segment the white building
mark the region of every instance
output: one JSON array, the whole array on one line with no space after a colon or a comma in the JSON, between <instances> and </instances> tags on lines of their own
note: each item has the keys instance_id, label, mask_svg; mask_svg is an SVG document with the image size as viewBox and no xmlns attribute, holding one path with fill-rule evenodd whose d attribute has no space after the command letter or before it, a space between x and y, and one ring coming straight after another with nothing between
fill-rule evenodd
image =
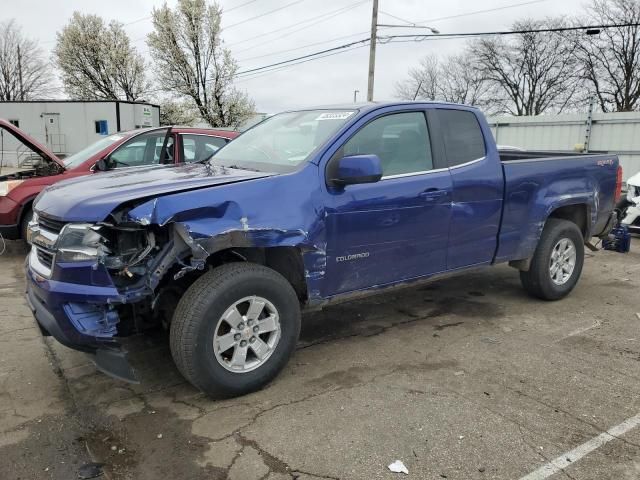
<instances>
[{"instance_id":1,"label":"white building","mask_svg":"<svg viewBox=\"0 0 640 480\"><path fill-rule=\"evenodd\" d=\"M43 101L18 101L0 102L0 118L6 119L43 144L47 145L53 152L61 156L73 154L104 136L119 132L138 128L159 126L160 106L142 102L110 101L41 100ZM11 135L0 129L0 154L4 165L17 165L20 156L19 145Z\"/></svg>"}]
</instances>

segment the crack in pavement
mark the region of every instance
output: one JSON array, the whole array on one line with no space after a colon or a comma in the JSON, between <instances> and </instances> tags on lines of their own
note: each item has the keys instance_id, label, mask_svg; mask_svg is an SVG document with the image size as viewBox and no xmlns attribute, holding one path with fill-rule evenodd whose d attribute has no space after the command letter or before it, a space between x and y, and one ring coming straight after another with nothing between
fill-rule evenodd
<instances>
[{"instance_id":1,"label":"crack in pavement","mask_svg":"<svg viewBox=\"0 0 640 480\"><path fill-rule=\"evenodd\" d=\"M635 443L621 437L609 434L606 430L604 430L596 424L579 417L572 413L559 407L551 405L533 396L516 389L511 388L505 385L504 388L524 397L528 398L550 409L561 412L579 422L589 426L596 430L599 434L606 433L619 440L633 447L640 448L640 444Z\"/></svg>"}]
</instances>

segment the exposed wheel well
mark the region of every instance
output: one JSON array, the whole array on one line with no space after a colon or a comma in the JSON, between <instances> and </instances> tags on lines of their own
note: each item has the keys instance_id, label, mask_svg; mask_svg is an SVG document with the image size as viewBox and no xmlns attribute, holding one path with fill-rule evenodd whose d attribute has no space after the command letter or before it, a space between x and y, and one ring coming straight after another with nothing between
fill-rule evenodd
<instances>
[{"instance_id":1,"label":"exposed wheel well","mask_svg":"<svg viewBox=\"0 0 640 480\"><path fill-rule=\"evenodd\" d=\"M587 214L588 210L586 204L576 204L572 205L569 205L553 210L547 219L552 218L567 220L575 224L580 230L584 239L587 240L589 236ZM524 272L529 271L531 265L532 257L522 259L509 261L510 266Z\"/></svg>"},{"instance_id":2,"label":"exposed wheel well","mask_svg":"<svg viewBox=\"0 0 640 480\"><path fill-rule=\"evenodd\" d=\"M587 208L586 204L577 204L573 205L569 205L558 208L550 213L549 218L554 218L567 220L577 225L582 233L583 238L587 239L588 233Z\"/></svg>"},{"instance_id":3,"label":"exposed wheel well","mask_svg":"<svg viewBox=\"0 0 640 480\"><path fill-rule=\"evenodd\" d=\"M269 267L281 274L292 286L301 302L307 301L308 296L307 287L304 274L304 266L300 249L293 247L272 247L268 248L258 247L253 247L249 248L245 247L237 248L232 247L228 249L222 250L210 256L207 261L211 266L218 266L227 263L243 261L260 264Z\"/></svg>"}]
</instances>

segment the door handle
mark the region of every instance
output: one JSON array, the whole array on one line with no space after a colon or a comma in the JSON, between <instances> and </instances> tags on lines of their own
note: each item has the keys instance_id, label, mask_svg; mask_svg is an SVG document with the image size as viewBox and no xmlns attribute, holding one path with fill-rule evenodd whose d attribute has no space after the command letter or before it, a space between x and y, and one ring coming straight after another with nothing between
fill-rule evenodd
<instances>
[{"instance_id":1,"label":"door handle","mask_svg":"<svg viewBox=\"0 0 640 480\"><path fill-rule=\"evenodd\" d=\"M441 190L436 188L430 188L420 193L419 196L425 200L426 201L434 201L442 197L447 195L447 192L445 190Z\"/></svg>"}]
</instances>

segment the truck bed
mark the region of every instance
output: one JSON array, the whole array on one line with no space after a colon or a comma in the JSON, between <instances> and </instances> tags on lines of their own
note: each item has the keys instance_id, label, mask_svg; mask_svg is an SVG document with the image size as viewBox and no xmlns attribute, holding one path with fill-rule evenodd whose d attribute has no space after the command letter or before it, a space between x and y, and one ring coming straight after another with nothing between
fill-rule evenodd
<instances>
[{"instance_id":1,"label":"truck bed","mask_svg":"<svg viewBox=\"0 0 640 480\"><path fill-rule=\"evenodd\" d=\"M617 156L609 154L582 154L562 152L499 150L504 179L504 200L502 222L495 262L529 258L533 254L546 219L553 210L579 205L584 210L576 217L586 219L587 224L582 226L583 231L587 237L596 236L606 228L611 212L614 208L618 163Z\"/></svg>"}]
</instances>

